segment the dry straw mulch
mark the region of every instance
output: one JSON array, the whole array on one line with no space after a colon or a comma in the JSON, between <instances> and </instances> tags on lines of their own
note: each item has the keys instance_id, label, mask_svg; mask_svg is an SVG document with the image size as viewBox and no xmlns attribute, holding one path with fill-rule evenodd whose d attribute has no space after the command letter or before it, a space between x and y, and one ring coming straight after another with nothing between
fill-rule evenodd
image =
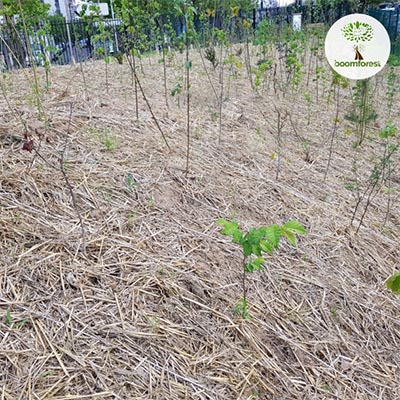
<instances>
[{"instance_id":1,"label":"dry straw mulch","mask_svg":"<svg viewBox=\"0 0 400 400\"><path fill-rule=\"evenodd\" d=\"M4 84L12 111L1 98L0 147L0 399L156 399L391 400L400 399L400 339L399 298L385 289L384 281L399 265L399 186L398 159L393 177L392 205L386 217L386 193L376 195L359 233L355 234L360 215L349 225L355 202L354 193L343 187L352 176L353 158L358 158L360 180L364 183L373 159L381 150L375 139L369 138L359 151L352 148L353 137L345 134L348 123L342 119L349 104L348 92L344 95L339 130L327 179L323 181L335 108L322 97L316 101L313 83L307 88L313 95L311 122L307 125L307 107L303 94L276 97L270 80L257 96L251 92L244 69L229 84L229 96L223 104L222 145L218 146L217 106L197 55L192 68L192 139L190 173L185 176L185 99L169 98L170 110L166 113L162 83L162 67L155 58L144 59L140 79L172 149L168 151L141 97L139 121L135 117L134 93L128 66L111 63L108 95L104 84L104 62L83 64L87 87L85 93L80 66L52 68L50 89L44 95L44 108L51 121L47 127L37 119L33 98L22 72L8 74ZM303 223L310 233L300 239L297 249L284 243L262 272L249 276L250 321L243 321L232 313L240 294L241 251L218 232L215 220L221 217L237 219L245 228L295 219ZM280 177L275 179L277 152L273 130L277 123L274 106L292 115L283 128ZM42 142L41 157L22 150L24 121L29 132L44 132L50 143ZM78 217L60 169L60 154L65 150L64 168L74 191L86 233L86 253L81 252L82 240ZM169 91L178 81L184 55L178 54L168 67ZM382 100L378 106L381 126L385 123L385 106ZM376 77L378 92L385 94L384 79ZM218 72L209 71L218 88ZM370 127L369 134L376 137L377 126ZM397 100L394 120L399 124Z\"/></svg>"}]
</instances>

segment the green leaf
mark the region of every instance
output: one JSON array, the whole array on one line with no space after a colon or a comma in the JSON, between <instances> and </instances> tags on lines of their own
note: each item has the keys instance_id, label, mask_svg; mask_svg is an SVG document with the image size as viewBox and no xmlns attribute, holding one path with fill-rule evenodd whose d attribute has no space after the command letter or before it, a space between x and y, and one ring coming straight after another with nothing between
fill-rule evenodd
<instances>
[{"instance_id":1,"label":"green leaf","mask_svg":"<svg viewBox=\"0 0 400 400\"><path fill-rule=\"evenodd\" d=\"M14 324L14 327L17 328L21 327L27 323L28 321L26 319L22 319L24 320L19 321Z\"/></svg>"},{"instance_id":2,"label":"green leaf","mask_svg":"<svg viewBox=\"0 0 400 400\"><path fill-rule=\"evenodd\" d=\"M385 128L381 129L380 133L379 131L379 136L382 138L387 139L387 138L395 136L397 133L397 129L393 122L389 122L386 126Z\"/></svg>"},{"instance_id":3,"label":"green leaf","mask_svg":"<svg viewBox=\"0 0 400 400\"><path fill-rule=\"evenodd\" d=\"M262 254L262 250L258 242L257 244L253 244L252 247L252 254L254 254L258 256L261 256Z\"/></svg>"},{"instance_id":4,"label":"green leaf","mask_svg":"<svg viewBox=\"0 0 400 400\"><path fill-rule=\"evenodd\" d=\"M307 232L307 231L300 223L296 221L290 220L283 225L283 228L288 231L299 234L306 234Z\"/></svg>"},{"instance_id":5,"label":"green leaf","mask_svg":"<svg viewBox=\"0 0 400 400\"><path fill-rule=\"evenodd\" d=\"M182 85L179 83L177 83L174 88L173 88L171 92L171 96L175 96L177 94L181 93L182 89Z\"/></svg>"},{"instance_id":6,"label":"green leaf","mask_svg":"<svg viewBox=\"0 0 400 400\"><path fill-rule=\"evenodd\" d=\"M187 61L185 62L185 66L187 69L191 69L192 67L192 62L191 61Z\"/></svg>"},{"instance_id":7,"label":"green leaf","mask_svg":"<svg viewBox=\"0 0 400 400\"><path fill-rule=\"evenodd\" d=\"M234 243L242 243L243 237L243 231L239 229L235 230L232 235L233 236L232 241Z\"/></svg>"},{"instance_id":8,"label":"green leaf","mask_svg":"<svg viewBox=\"0 0 400 400\"><path fill-rule=\"evenodd\" d=\"M228 221L224 219L220 219L216 221L216 224L223 227L224 229L220 231L221 234L226 235L233 235L238 229L239 224L235 221Z\"/></svg>"},{"instance_id":9,"label":"green leaf","mask_svg":"<svg viewBox=\"0 0 400 400\"><path fill-rule=\"evenodd\" d=\"M11 316L10 309L7 309L6 315L5 318L5 322L7 326L11 326L12 322L12 318Z\"/></svg>"},{"instance_id":10,"label":"green leaf","mask_svg":"<svg viewBox=\"0 0 400 400\"><path fill-rule=\"evenodd\" d=\"M388 146L388 149L390 153L392 153L396 151L398 151L396 150L400 147L398 145L392 144Z\"/></svg>"},{"instance_id":11,"label":"green leaf","mask_svg":"<svg viewBox=\"0 0 400 400\"><path fill-rule=\"evenodd\" d=\"M241 310L239 305L236 305L234 309L234 315L236 315L242 312L241 311Z\"/></svg>"},{"instance_id":12,"label":"green leaf","mask_svg":"<svg viewBox=\"0 0 400 400\"><path fill-rule=\"evenodd\" d=\"M272 254L274 249L274 245L273 247L272 243L265 241L260 241L260 246L261 250L269 254Z\"/></svg>"},{"instance_id":13,"label":"green leaf","mask_svg":"<svg viewBox=\"0 0 400 400\"><path fill-rule=\"evenodd\" d=\"M258 235L257 229L253 228L250 228L248 232L246 233L245 238L250 244L252 244L257 243L257 239ZM259 238L258 240L260 240Z\"/></svg>"},{"instance_id":14,"label":"green leaf","mask_svg":"<svg viewBox=\"0 0 400 400\"><path fill-rule=\"evenodd\" d=\"M248 233L245 236L246 240L251 244L258 244L264 235L262 228L258 229L254 228L250 228Z\"/></svg>"},{"instance_id":15,"label":"green leaf","mask_svg":"<svg viewBox=\"0 0 400 400\"><path fill-rule=\"evenodd\" d=\"M250 261L249 263L245 263L243 266L246 273L249 273L254 272L254 268L251 263Z\"/></svg>"},{"instance_id":16,"label":"green leaf","mask_svg":"<svg viewBox=\"0 0 400 400\"><path fill-rule=\"evenodd\" d=\"M242 245L244 256L247 257L251 255L252 253L252 245L245 240L243 240Z\"/></svg>"},{"instance_id":17,"label":"green leaf","mask_svg":"<svg viewBox=\"0 0 400 400\"><path fill-rule=\"evenodd\" d=\"M246 308L244 311L243 309L242 315L244 319L251 320L252 318L248 311L247 310Z\"/></svg>"},{"instance_id":18,"label":"green leaf","mask_svg":"<svg viewBox=\"0 0 400 400\"><path fill-rule=\"evenodd\" d=\"M400 294L400 272L398 272L391 277L390 277L386 283L387 288L396 293Z\"/></svg>"},{"instance_id":19,"label":"green leaf","mask_svg":"<svg viewBox=\"0 0 400 400\"><path fill-rule=\"evenodd\" d=\"M272 244L274 248L277 248L279 245L280 238L282 234L282 228L278 225L274 224L267 227L265 227L261 228L263 232L263 237L264 237Z\"/></svg>"},{"instance_id":20,"label":"green leaf","mask_svg":"<svg viewBox=\"0 0 400 400\"><path fill-rule=\"evenodd\" d=\"M251 317L247 310L247 301L243 298L241 298L235 307L234 312L235 315L240 314L241 314L243 318L248 319L249 319L250 321Z\"/></svg>"},{"instance_id":21,"label":"green leaf","mask_svg":"<svg viewBox=\"0 0 400 400\"><path fill-rule=\"evenodd\" d=\"M294 246L296 246L296 238L294 233L284 228L283 229L283 233L284 235L290 243L291 244Z\"/></svg>"},{"instance_id":22,"label":"green leaf","mask_svg":"<svg viewBox=\"0 0 400 400\"><path fill-rule=\"evenodd\" d=\"M252 273L255 270L261 270L263 265L265 261L262 257L257 257L257 258L253 260L248 264L251 265Z\"/></svg>"}]
</instances>

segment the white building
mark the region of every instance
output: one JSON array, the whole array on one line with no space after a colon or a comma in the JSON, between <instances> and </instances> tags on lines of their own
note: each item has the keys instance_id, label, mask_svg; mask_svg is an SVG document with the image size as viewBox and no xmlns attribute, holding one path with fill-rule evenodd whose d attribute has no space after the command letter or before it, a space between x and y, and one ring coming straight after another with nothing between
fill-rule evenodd
<instances>
[{"instance_id":1,"label":"white building","mask_svg":"<svg viewBox=\"0 0 400 400\"><path fill-rule=\"evenodd\" d=\"M88 2L84 0L41 0L45 3L50 4L50 14L60 14L64 16L68 20L77 18L76 12L80 12L83 5L87 5L96 4L100 9L100 15L108 15L109 11L108 4L104 2L98 1L92 2ZM111 8L111 12L113 15L113 11ZM87 15L89 12L88 8ZM112 0L111 1L112 6Z\"/></svg>"},{"instance_id":2,"label":"white building","mask_svg":"<svg viewBox=\"0 0 400 400\"><path fill-rule=\"evenodd\" d=\"M288 5L295 2L295 0L258 0L258 6L259 8L263 8L280 7Z\"/></svg>"},{"instance_id":3,"label":"white building","mask_svg":"<svg viewBox=\"0 0 400 400\"><path fill-rule=\"evenodd\" d=\"M67 18L68 18L69 15L68 10L68 6L71 1L69 0L42 0L42 2L49 4L50 4L50 14L54 15L55 14L60 14Z\"/></svg>"}]
</instances>

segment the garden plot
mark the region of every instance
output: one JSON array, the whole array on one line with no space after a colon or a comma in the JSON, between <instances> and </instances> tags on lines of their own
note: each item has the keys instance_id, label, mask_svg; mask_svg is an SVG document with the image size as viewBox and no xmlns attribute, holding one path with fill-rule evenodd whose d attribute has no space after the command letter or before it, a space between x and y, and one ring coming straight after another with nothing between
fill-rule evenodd
<instances>
[{"instance_id":1,"label":"garden plot","mask_svg":"<svg viewBox=\"0 0 400 400\"><path fill-rule=\"evenodd\" d=\"M51 69L50 88L41 88L45 118L39 119L34 96L23 72L9 73L2 81L0 140L0 384L1 399L337 399L399 399L399 298L385 287L385 280L399 267L400 251L398 243L400 228L398 156L393 156L391 180L369 192L371 172L385 153L385 142L379 134L390 122L399 127L398 93L394 91L388 117L388 68L371 80L371 94L377 117L368 122L361 146L357 145L357 115L347 119L355 89L340 86L338 102L330 77L314 79L318 65L312 64L310 81L293 86L284 66L263 70L256 85L256 71L249 71L254 80L252 89L242 52L235 50L236 58L226 69L221 109L210 83L220 92L218 71L206 59L207 74L198 52L193 51L190 78L190 156L187 170L187 124L184 54L174 53L167 65L167 109L160 56L143 57L136 72L149 104L138 94L137 119L134 78L128 64L109 63L106 86L103 61ZM268 258L264 270L248 275L249 320L233 313L241 293L242 259L240 249L219 233L218 218L235 220L245 229L297 220L308 230L295 247L285 243ZM21 150L32 139L36 150ZM252 65L256 65L256 50L251 47Z\"/></svg>"}]
</instances>

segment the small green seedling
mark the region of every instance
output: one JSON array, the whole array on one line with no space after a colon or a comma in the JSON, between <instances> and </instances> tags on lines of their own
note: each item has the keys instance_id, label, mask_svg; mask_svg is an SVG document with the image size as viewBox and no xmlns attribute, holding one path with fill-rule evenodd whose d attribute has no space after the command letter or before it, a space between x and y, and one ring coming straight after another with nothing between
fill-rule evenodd
<instances>
[{"instance_id":1,"label":"small green seedling","mask_svg":"<svg viewBox=\"0 0 400 400\"><path fill-rule=\"evenodd\" d=\"M171 95L172 97L176 97L178 106L180 109L180 95L182 94L183 88L182 83L182 79L179 79L175 86L174 87L171 91Z\"/></svg>"},{"instance_id":2,"label":"small green seedling","mask_svg":"<svg viewBox=\"0 0 400 400\"><path fill-rule=\"evenodd\" d=\"M103 143L106 148L108 151L112 151L116 149L117 147L117 141L115 137L110 136L107 130L105 130L104 133L103 139Z\"/></svg>"},{"instance_id":3,"label":"small green seedling","mask_svg":"<svg viewBox=\"0 0 400 400\"><path fill-rule=\"evenodd\" d=\"M397 272L397 273L390 277L386 283L387 288L389 289L395 293L400 294L400 272Z\"/></svg>"},{"instance_id":4,"label":"small green seedling","mask_svg":"<svg viewBox=\"0 0 400 400\"><path fill-rule=\"evenodd\" d=\"M304 151L304 161L305 161L311 164L312 160L310 155L311 145L310 141L306 140L302 142L302 146Z\"/></svg>"},{"instance_id":5,"label":"small green seedling","mask_svg":"<svg viewBox=\"0 0 400 400\"><path fill-rule=\"evenodd\" d=\"M306 91L303 94L305 101L306 99L307 107L307 125L310 125L311 120L312 108L312 98L310 93Z\"/></svg>"},{"instance_id":6,"label":"small green seedling","mask_svg":"<svg viewBox=\"0 0 400 400\"><path fill-rule=\"evenodd\" d=\"M13 328L18 328L23 326L27 321L26 319L19 320L17 321L13 321L10 310L8 308L5 316L5 322L8 327Z\"/></svg>"},{"instance_id":7,"label":"small green seedling","mask_svg":"<svg viewBox=\"0 0 400 400\"><path fill-rule=\"evenodd\" d=\"M5 322L7 326L11 326L12 324L12 319L10 311L10 309L7 309L6 315L5 318Z\"/></svg>"},{"instance_id":8,"label":"small green seedling","mask_svg":"<svg viewBox=\"0 0 400 400\"><path fill-rule=\"evenodd\" d=\"M154 203L154 199L152 195L151 194L147 202L147 206L148 208L152 207Z\"/></svg>"},{"instance_id":9,"label":"small green seedling","mask_svg":"<svg viewBox=\"0 0 400 400\"><path fill-rule=\"evenodd\" d=\"M138 183L130 171L127 175L126 180L126 185L128 190L131 191L136 187L139 186L139 181Z\"/></svg>"},{"instance_id":10,"label":"small green seedling","mask_svg":"<svg viewBox=\"0 0 400 400\"><path fill-rule=\"evenodd\" d=\"M136 213L132 211L129 211L127 216L128 226L130 228L134 227L133 226L134 221L136 217Z\"/></svg>"},{"instance_id":11,"label":"small green seedling","mask_svg":"<svg viewBox=\"0 0 400 400\"><path fill-rule=\"evenodd\" d=\"M232 242L241 245L243 253L243 272L242 285L243 295L236 305L234 312L235 314L241 314L243 318L247 319L251 318L247 309L248 305L246 298L246 280L247 274L257 270L261 270L265 262L263 254L272 254L274 250L278 248L282 235L294 246L296 246L296 234L307 234L306 230L299 222L291 220L282 225L275 224L258 228L250 228L247 233L239 228L239 224L235 221L228 221L224 219L218 219L215 224L223 227L220 233L228 236L232 236Z\"/></svg>"}]
</instances>

